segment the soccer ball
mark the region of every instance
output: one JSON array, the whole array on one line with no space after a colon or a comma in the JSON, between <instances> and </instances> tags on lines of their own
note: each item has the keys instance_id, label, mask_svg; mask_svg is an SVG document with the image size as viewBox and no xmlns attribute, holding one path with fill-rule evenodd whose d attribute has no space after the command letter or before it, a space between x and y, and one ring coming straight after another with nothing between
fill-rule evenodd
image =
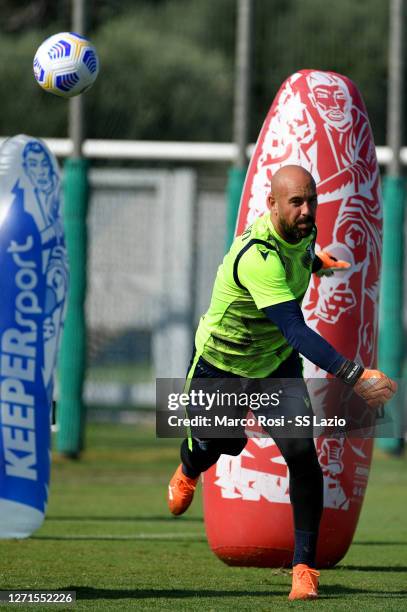
<instances>
[{"instance_id":1,"label":"soccer ball","mask_svg":"<svg viewBox=\"0 0 407 612\"><path fill-rule=\"evenodd\" d=\"M40 46L35 55L33 63L34 75L37 82L45 91L67 98L75 96L82 93L91 87L97 77L99 69L99 62L97 53L95 48L88 39L75 33L62 32L46 39Z\"/></svg>"}]
</instances>

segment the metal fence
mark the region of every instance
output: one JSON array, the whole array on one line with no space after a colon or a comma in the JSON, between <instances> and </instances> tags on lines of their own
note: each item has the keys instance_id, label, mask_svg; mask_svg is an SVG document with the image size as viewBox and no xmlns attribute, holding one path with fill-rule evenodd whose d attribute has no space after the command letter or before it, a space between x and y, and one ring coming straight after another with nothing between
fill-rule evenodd
<instances>
[{"instance_id":1,"label":"metal fence","mask_svg":"<svg viewBox=\"0 0 407 612\"><path fill-rule=\"evenodd\" d=\"M199 173L190 169L156 170L93 169L90 174L92 191L88 223L89 239L87 310L88 334L88 366L85 388L85 399L90 404L153 405L155 392L154 381L157 376L184 377L192 347L193 330L200 315L208 305L214 276L224 251L226 216L225 186L223 177Z\"/></svg>"}]
</instances>

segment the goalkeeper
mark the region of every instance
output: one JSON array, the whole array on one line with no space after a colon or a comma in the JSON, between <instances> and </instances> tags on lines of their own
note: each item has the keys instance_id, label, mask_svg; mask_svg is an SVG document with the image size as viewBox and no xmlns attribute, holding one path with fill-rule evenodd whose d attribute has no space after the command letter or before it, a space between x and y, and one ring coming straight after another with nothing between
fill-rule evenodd
<instances>
[{"instance_id":1,"label":"goalkeeper","mask_svg":"<svg viewBox=\"0 0 407 612\"><path fill-rule=\"evenodd\" d=\"M218 270L209 310L201 319L196 333L194 354L187 378L299 378L303 387L295 396L295 412L299 415L309 414L306 388L302 378L301 354L319 367L343 380L373 408L381 406L393 396L397 388L397 384L379 370L369 370L339 354L328 342L306 325L301 310L301 302L307 290L312 272L323 274L350 267L348 263L337 260L324 251L315 255L317 194L314 178L300 166L289 165L281 168L272 178L267 204L270 212L260 217L240 236L236 238ZM314 569L319 526L323 508L323 477L312 438L273 438L288 466L290 479L290 500L294 511L295 545L293 563L293 584L289 599L305 599L318 597L318 572ZM202 439L195 437L181 444L181 462L168 486L168 505L174 515L182 514L190 506L200 474L216 463L221 454L239 455L247 441L246 437Z\"/></svg>"}]
</instances>

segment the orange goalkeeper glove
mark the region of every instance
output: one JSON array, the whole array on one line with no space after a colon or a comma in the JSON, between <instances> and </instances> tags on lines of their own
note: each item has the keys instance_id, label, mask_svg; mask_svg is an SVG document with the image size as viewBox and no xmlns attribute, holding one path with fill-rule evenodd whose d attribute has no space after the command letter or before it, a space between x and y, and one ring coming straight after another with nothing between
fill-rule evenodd
<instances>
[{"instance_id":1,"label":"orange goalkeeper glove","mask_svg":"<svg viewBox=\"0 0 407 612\"><path fill-rule=\"evenodd\" d=\"M393 397L397 390L397 383L378 370L365 369L357 363L347 359L336 373L337 377L347 384L353 387L354 391L372 408L380 408Z\"/></svg>"},{"instance_id":2,"label":"orange goalkeeper glove","mask_svg":"<svg viewBox=\"0 0 407 612\"><path fill-rule=\"evenodd\" d=\"M344 260L339 260L335 257L328 251L321 251L315 254L322 262L322 266L316 273L318 277L325 276L332 276L336 270L337 271L348 269L352 265Z\"/></svg>"},{"instance_id":3,"label":"orange goalkeeper glove","mask_svg":"<svg viewBox=\"0 0 407 612\"><path fill-rule=\"evenodd\" d=\"M375 370L365 369L353 387L354 391L372 408L378 408L382 406L393 397L397 390L397 383L388 377L382 372L379 370Z\"/></svg>"}]
</instances>

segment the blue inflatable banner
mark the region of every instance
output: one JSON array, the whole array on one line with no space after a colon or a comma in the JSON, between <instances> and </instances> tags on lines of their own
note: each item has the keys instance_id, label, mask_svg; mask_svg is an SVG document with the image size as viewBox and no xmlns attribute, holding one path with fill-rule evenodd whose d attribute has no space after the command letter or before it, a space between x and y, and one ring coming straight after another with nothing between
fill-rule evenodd
<instances>
[{"instance_id":1,"label":"blue inflatable banner","mask_svg":"<svg viewBox=\"0 0 407 612\"><path fill-rule=\"evenodd\" d=\"M0 538L26 538L41 526L46 510L50 472L51 412L56 361L62 332L68 283L68 267L62 220L60 214L60 179L57 161L42 141L24 135L20 135L7 140L0 149L0 367Z\"/></svg>"}]
</instances>

